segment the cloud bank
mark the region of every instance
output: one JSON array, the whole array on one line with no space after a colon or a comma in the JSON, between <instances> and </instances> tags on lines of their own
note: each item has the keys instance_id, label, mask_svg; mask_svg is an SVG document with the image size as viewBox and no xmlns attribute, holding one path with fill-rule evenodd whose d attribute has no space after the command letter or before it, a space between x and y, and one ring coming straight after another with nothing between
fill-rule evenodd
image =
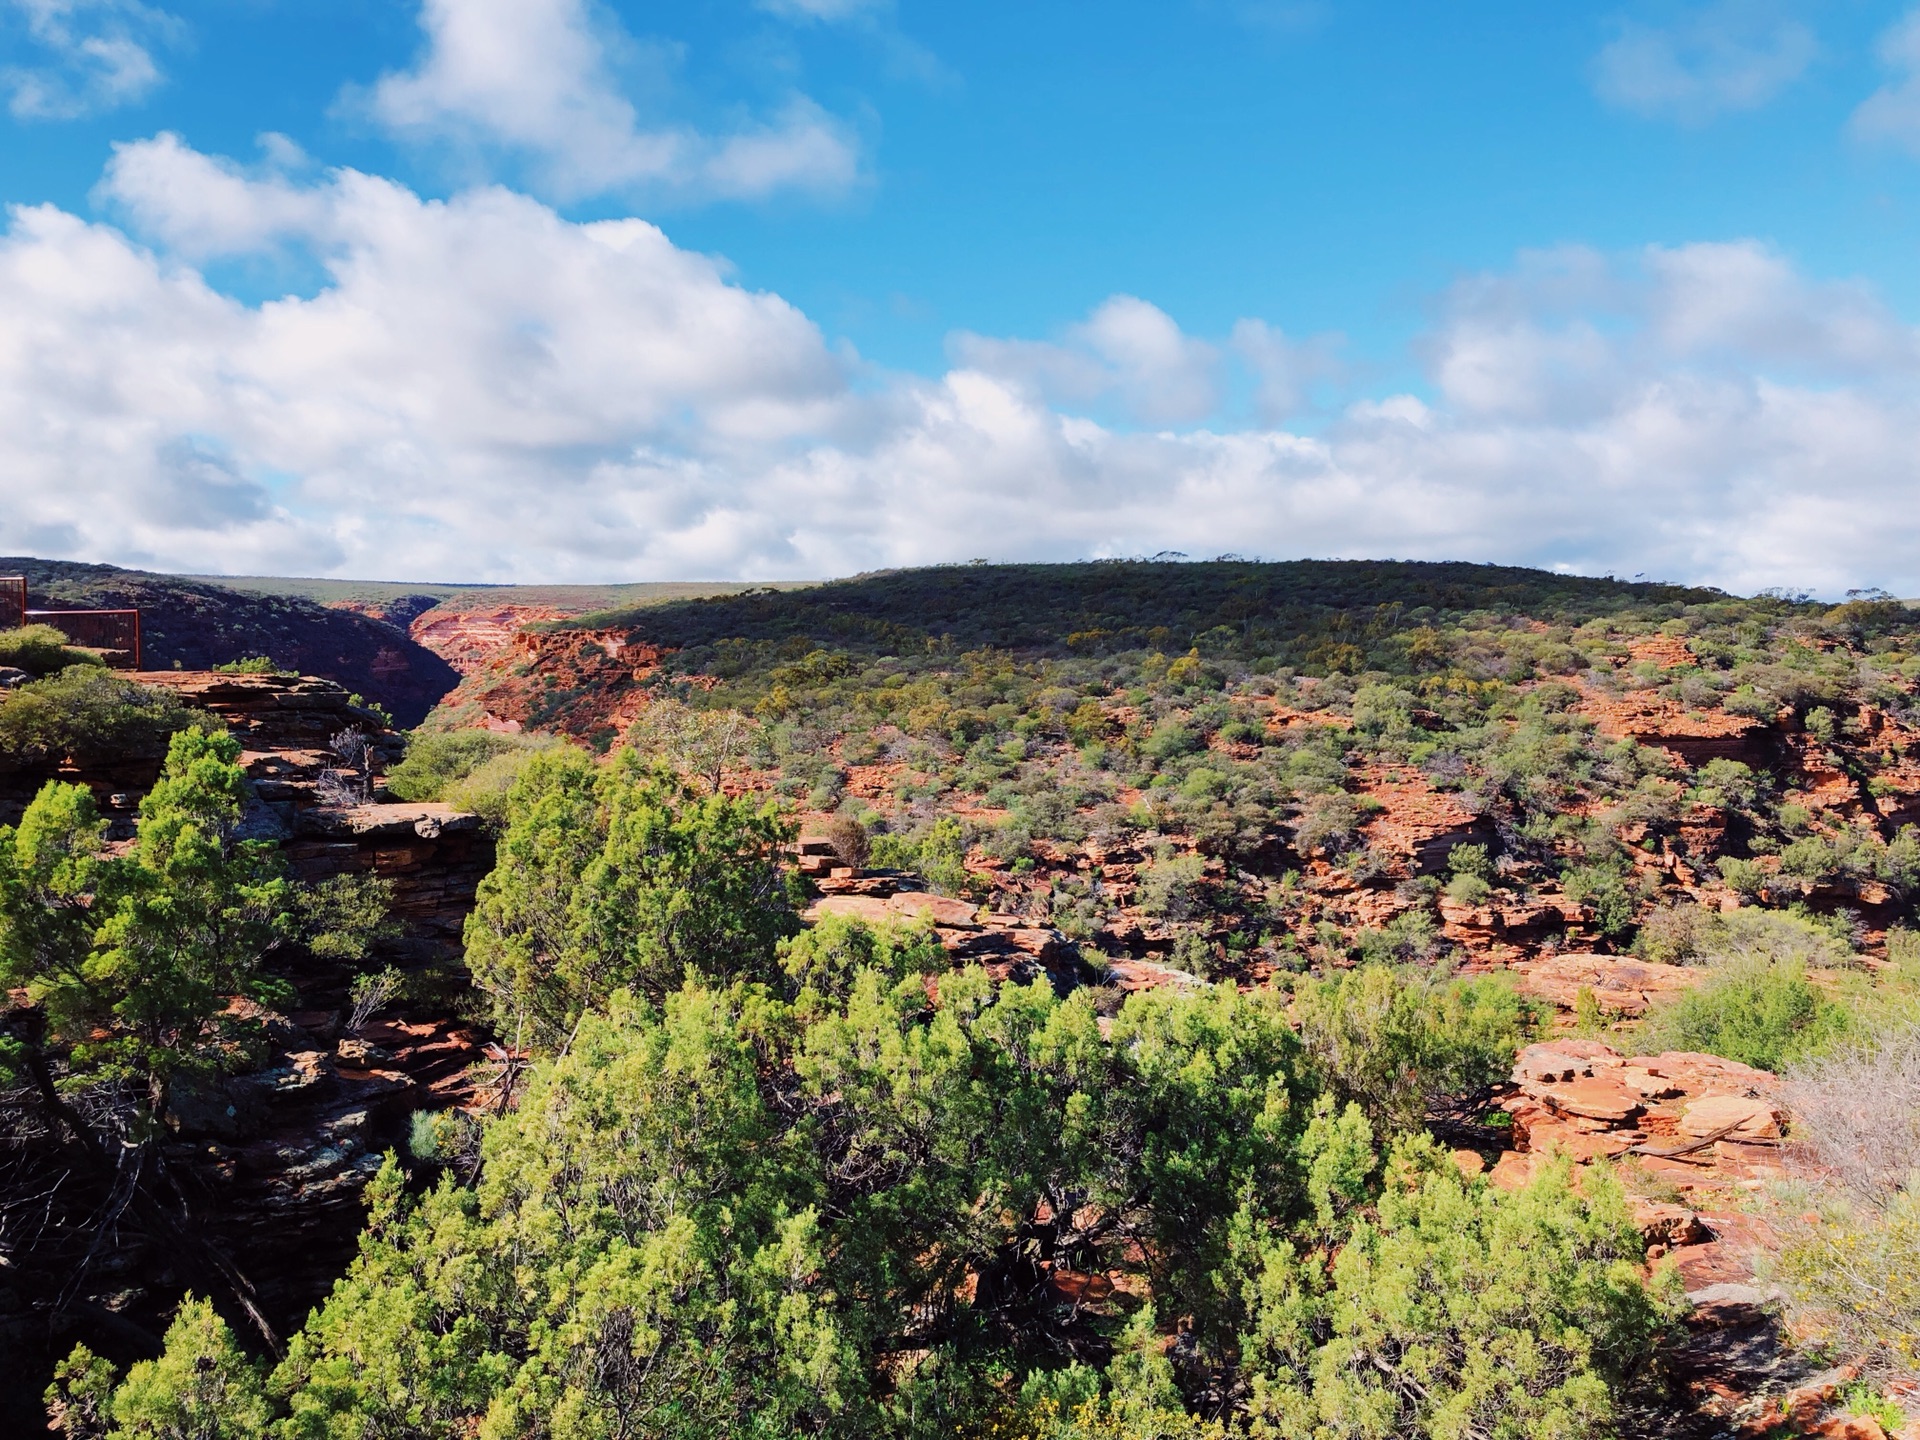
<instances>
[{"instance_id":1,"label":"cloud bank","mask_svg":"<svg viewBox=\"0 0 1920 1440\"><path fill-rule=\"evenodd\" d=\"M180 569L490 580L817 576L981 556L1050 559L1160 552L1468 558L1651 574L1741 588L1878 584L1919 594L1920 336L1861 286L1814 281L1757 243L1702 244L1609 257L1580 249L1533 255L1453 287L1420 342L1421 393L1350 397L1309 432L1274 424L1329 351L1250 318L1222 337L1191 336L1146 300L1119 296L1049 341L956 335L948 372L928 378L868 367L780 296L747 289L643 220L571 223L537 200L494 186L431 202L388 180L344 169L307 184L271 170L253 174L164 136L119 148L98 197L119 227L47 206L14 208L0 246L0 547ZM248 306L218 291L201 267L290 245L325 267L317 293Z\"/></svg>"}]
</instances>

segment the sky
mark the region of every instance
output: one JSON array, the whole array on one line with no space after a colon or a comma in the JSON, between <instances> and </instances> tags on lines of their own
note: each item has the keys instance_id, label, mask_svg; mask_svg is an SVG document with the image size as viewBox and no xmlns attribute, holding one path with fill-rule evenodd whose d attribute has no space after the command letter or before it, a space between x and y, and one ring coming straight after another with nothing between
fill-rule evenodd
<instances>
[{"instance_id":1,"label":"sky","mask_svg":"<svg viewBox=\"0 0 1920 1440\"><path fill-rule=\"evenodd\" d=\"M0 551L179 570L499 582L815 578L903 564L1151 555L1464 559L1832 596L1871 586L1920 594L1920 8L1862 0L1443 6L1376 0L1025 0L686 0L675 6L543 0L0 0Z\"/></svg>"}]
</instances>

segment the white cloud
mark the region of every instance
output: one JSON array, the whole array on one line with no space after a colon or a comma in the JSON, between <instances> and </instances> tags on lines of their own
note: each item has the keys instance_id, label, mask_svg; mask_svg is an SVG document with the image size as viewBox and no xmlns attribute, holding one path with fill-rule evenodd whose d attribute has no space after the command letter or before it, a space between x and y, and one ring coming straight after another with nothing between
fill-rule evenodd
<instances>
[{"instance_id":1,"label":"white cloud","mask_svg":"<svg viewBox=\"0 0 1920 1440\"><path fill-rule=\"evenodd\" d=\"M117 144L94 197L123 210L139 229L181 255L198 260L261 250L287 238L308 237L324 229L328 208L323 193L296 185L285 173L303 160L296 146L281 136L262 137L270 162L254 177L231 161L194 151L169 131L150 140Z\"/></svg>"},{"instance_id":2,"label":"white cloud","mask_svg":"<svg viewBox=\"0 0 1920 1440\"><path fill-rule=\"evenodd\" d=\"M1699 123L1723 113L1760 108L1801 77L1818 53L1816 37L1806 25L1777 13L1772 6L1752 0L1723 0L1668 28L1630 22L1621 23L1615 38L1600 51L1594 63L1594 88L1605 102L1643 116Z\"/></svg>"},{"instance_id":3,"label":"white cloud","mask_svg":"<svg viewBox=\"0 0 1920 1440\"><path fill-rule=\"evenodd\" d=\"M1883 65L1897 76L1871 96L1855 110L1849 126L1858 138L1892 143L1920 155L1920 9L1907 14L1881 36L1875 48Z\"/></svg>"},{"instance_id":4,"label":"white cloud","mask_svg":"<svg viewBox=\"0 0 1920 1440\"><path fill-rule=\"evenodd\" d=\"M120 149L103 190L157 250L49 206L14 210L0 253L0 548L193 570L509 579L810 576L982 555L1013 559L1184 551L1501 560L1758 587L1879 585L1920 594L1920 521L1910 458L1920 450L1916 332L1858 287L1813 282L1758 244L1691 245L1614 258L1576 249L1523 257L1510 271L1466 280L1443 299L1423 346L1428 392L1356 398L1316 435L1209 423L1139 432L1054 408L1064 391L1191 416L1223 394L1228 363L1297 365L1299 342L1250 321L1222 348L1193 339L1147 302L1120 296L1047 345L956 337L954 368L934 379L877 371L839 353L803 314L635 219L575 225L534 200L494 187L428 202L392 182L346 170L307 183L209 160L166 136ZM214 290L190 257L299 244L326 268L319 292L248 306Z\"/></svg>"},{"instance_id":5,"label":"white cloud","mask_svg":"<svg viewBox=\"0 0 1920 1440\"><path fill-rule=\"evenodd\" d=\"M949 345L956 359L967 367L1031 387L1037 394L1063 403L1083 405L1115 398L1129 417L1147 423L1192 422L1210 415L1219 404L1218 351L1206 342L1187 336L1171 317L1154 305L1131 296L1117 295L1099 305L1085 321L1069 328L1061 343L998 339L961 331Z\"/></svg>"},{"instance_id":6,"label":"white cloud","mask_svg":"<svg viewBox=\"0 0 1920 1440\"><path fill-rule=\"evenodd\" d=\"M18 119L57 120L78 118L138 101L152 91L163 78L154 50L178 38L180 24L172 15L134 0L0 0L0 11L11 11L40 63L0 68L0 86L10 112Z\"/></svg>"},{"instance_id":7,"label":"white cloud","mask_svg":"<svg viewBox=\"0 0 1920 1440\"><path fill-rule=\"evenodd\" d=\"M386 75L366 94L351 100L398 137L474 155L504 155L524 162L534 188L563 200L604 193L681 195L697 198L752 198L787 189L832 195L850 188L860 177L859 146L848 127L802 95L791 95L771 118L712 135L687 125L647 120L622 89L610 56L649 62L648 89L666 91L668 64L603 18L597 22L584 0L423 0L420 19L428 43L415 69Z\"/></svg>"}]
</instances>

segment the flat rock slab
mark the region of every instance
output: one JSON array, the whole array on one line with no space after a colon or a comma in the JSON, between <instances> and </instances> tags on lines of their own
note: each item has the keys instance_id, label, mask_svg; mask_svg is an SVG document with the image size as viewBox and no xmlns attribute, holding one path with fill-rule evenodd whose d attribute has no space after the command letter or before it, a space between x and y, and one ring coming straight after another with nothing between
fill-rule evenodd
<instances>
[{"instance_id":1,"label":"flat rock slab","mask_svg":"<svg viewBox=\"0 0 1920 1440\"><path fill-rule=\"evenodd\" d=\"M1780 1136L1781 1111L1764 1099L1730 1095L1712 1095L1689 1104L1678 1121L1678 1133L1692 1139L1701 1139L1732 1127L1729 1138L1750 1140L1775 1139Z\"/></svg>"},{"instance_id":2,"label":"flat rock slab","mask_svg":"<svg viewBox=\"0 0 1920 1440\"><path fill-rule=\"evenodd\" d=\"M1594 1078L1538 1087L1530 1091L1559 1114L1617 1123L1633 1119L1642 1113L1644 1108L1638 1095L1612 1080Z\"/></svg>"}]
</instances>

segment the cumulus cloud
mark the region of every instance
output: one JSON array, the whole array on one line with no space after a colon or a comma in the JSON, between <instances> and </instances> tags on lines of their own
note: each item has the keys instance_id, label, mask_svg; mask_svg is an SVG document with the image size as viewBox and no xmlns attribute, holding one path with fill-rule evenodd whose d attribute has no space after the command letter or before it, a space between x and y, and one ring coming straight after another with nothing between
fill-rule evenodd
<instances>
[{"instance_id":1,"label":"cumulus cloud","mask_svg":"<svg viewBox=\"0 0 1920 1440\"><path fill-rule=\"evenodd\" d=\"M1038 396L1072 405L1086 405L1114 399L1129 418L1148 423L1194 422L1212 413L1219 404L1218 350L1206 342L1186 335L1171 317L1150 302L1119 294L1099 305L1085 321L1070 328L1059 343L1001 339L961 331L952 338L949 351L965 366L1032 389Z\"/></svg>"},{"instance_id":2,"label":"cumulus cloud","mask_svg":"<svg viewBox=\"0 0 1920 1440\"><path fill-rule=\"evenodd\" d=\"M681 124L647 121L622 88L609 56L626 56L649 73L649 89L668 90L666 59L589 13L586 0L424 0L419 17L427 42L415 69L385 74L368 93L349 96L349 102L400 138L474 155L510 157L526 164L528 181L543 193L565 200L606 193L681 195L696 198L754 198L785 189L828 195L846 190L860 178L859 146L849 128L802 94L790 95L772 116L718 135Z\"/></svg>"},{"instance_id":3,"label":"cumulus cloud","mask_svg":"<svg viewBox=\"0 0 1920 1440\"><path fill-rule=\"evenodd\" d=\"M172 15L134 0L0 0L0 9L11 11L10 20L24 28L25 38L38 63L0 68L0 86L10 112L18 119L57 120L78 118L138 101L152 91L164 78L154 52L179 37L180 24Z\"/></svg>"},{"instance_id":4,"label":"cumulus cloud","mask_svg":"<svg viewBox=\"0 0 1920 1440\"><path fill-rule=\"evenodd\" d=\"M1605 102L1643 116L1699 123L1724 113L1760 108L1801 77L1816 56L1819 46L1810 28L1751 0L1723 0L1668 28L1625 22L1594 60L1593 80L1596 91Z\"/></svg>"},{"instance_id":5,"label":"cumulus cloud","mask_svg":"<svg viewBox=\"0 0 1920 1440\"><path fill-rule=\"evenodd\" d=\"M1876 47L1881 63L1896 76L1863 102L1851 116L1850 127L1858 138L1892 143L1920 155L1920 10L1914 10L1882 34Z\"/></svg>"},{"instance_id":6,"label":"cumulus cloud","mask_svg":"<svg viewBox=\"0 0 1920 1440\"><path fill-rule=\"evenodd\" d=\"M1881 585L1920 594L1920 528L1910 458L1920 450L1916 332L1860 287L1813 280L1758 243L1692 245L1614 256L1573 249L1530 255L1441 296L1423 343L1424 392L1353 397L1314 433L1222 422L1225 367L1272 368L1276 411L1297 403L1305 343L1250 320L1220 346L1192 337L1146 301L1122 296L1043 343L956 336L948 373L926 377L874 370L832 344L804 314L636 219L574 224L531 198L492 186L433 202L382 178L343 169L305 182L274 166L243 170L164 137L121 148L103 185L126 230L44 206L14 209L0 246L0 548L196 570L499 579L818 576L981 555L1042 559L1158 552L1469 558L1653 574L1732 587ZM302 245L325 270L317 293L245 305L209 284L200 257L284 244ZM1145 428L1093 413L1101 403L1169 416Z\"/></svg>"}]
</instances>

